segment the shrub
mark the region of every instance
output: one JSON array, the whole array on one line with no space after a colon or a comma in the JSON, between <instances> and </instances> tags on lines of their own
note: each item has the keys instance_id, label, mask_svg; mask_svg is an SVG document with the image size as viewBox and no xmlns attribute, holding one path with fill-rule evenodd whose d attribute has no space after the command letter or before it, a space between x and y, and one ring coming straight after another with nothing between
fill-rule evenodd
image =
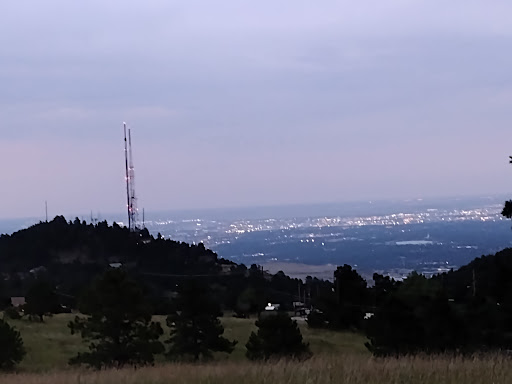
<instances>
[{"instance_id":1,"label":"shrub","mask_svg":"<svg viewBox=\"0 0 512 384\"><path fill-rule=\"evenodd\" d=\"M21 319L22 315L21 314L17 308L12 306L8 306L4 311L4 316L10 319L17 320Z\"/></svg>"},{"instance_id":2,"label":"shrub","mask_svg":"<svg viewBox=\"0 0 512 384\"><path fill-rule=\"evenodd\" d=\"M9 370L13 368L22 360L25 355L25 351L20 333L13 327L3 320L0 319L0 370Z\"/></svg>"}]
</instances>

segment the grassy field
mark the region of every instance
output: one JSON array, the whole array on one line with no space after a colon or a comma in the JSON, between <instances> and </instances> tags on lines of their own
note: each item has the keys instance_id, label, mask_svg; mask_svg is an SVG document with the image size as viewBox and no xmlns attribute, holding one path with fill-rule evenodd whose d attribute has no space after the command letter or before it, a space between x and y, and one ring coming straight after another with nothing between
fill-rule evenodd
<instances>
[{"instance_id":1,"label":"grassy field","mask_svg":"<svg viewBox=\"0 0 512 384\"><path fill-rule=\"evenodd\" d=\"M67 326L68 322L73 319L75 315L61 314L46 319L44 323L32 322L24 319L20 320L9 320L9 323L16 327L21 333L28 354L18 368L23 372L38 372L59 369L69 369L67 362L69 358L75 355L80 351L86 350L86 346L78 335L71 335ZM300 325L305 341L310 343L310 347L315 355L345 354L369 356L368 350L364 347L365 337L355 333L343 333L320 330L310 330L305 323ZM256 329L254 323L256 319L239 319L225 316L222 320L225 328L225 336L231 340L238 340L238 344L232 354L218 354L215 359L221 361L226 360L236 362L245 361L245 346L251 332ZM155 320L161 321L165 332L163 338L168 338L168 331L165 325L165 318L158 316Z\"/></svg>"},{"instance_id":2,"label":"grassy field","mask_svg":"<svg viewBox=\"0 0 512 384\"><path fill-rule=\"evenodd\" d=\"M512 360L498 354L466 359L442 356L393 359L374 359L364 347L365 338L359 334L309 330L305 324L300 326L304 336L316 356L305 362L276 362L264 364L250 362L244 358L244 346L254 325L254 319L247 320L227 317L223 319L226 337L240 341L232 355L218 355L215 362L208 364L172 364L159 361L155 366L137 370L127 369L96 372L68 367L67 360L85 347L78 336L71 336L66 326L72 315L59 315L47 320L45 324L35 323L25 320L9 321L21 331L28 354L16 374L0 375L0 384L110 384L118 383L137 384L164 384L168 383L199 384L241 384L290 384L294 383L315 384L343 383L350 384L507 384L512 383Z\"/></svg>"}]
</instances>

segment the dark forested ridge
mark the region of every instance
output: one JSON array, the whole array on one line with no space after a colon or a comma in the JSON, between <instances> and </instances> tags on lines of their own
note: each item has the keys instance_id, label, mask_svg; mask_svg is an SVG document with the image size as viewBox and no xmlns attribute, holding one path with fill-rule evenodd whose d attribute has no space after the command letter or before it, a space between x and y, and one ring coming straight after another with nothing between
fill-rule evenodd
<instances>
[{"instance_id":1,"label":"dark forested ridge","mask_svg":"<svg viewBox=\"0 0 512 384\"><path fill-rule=\"evenodd\" d=\"M162 304L175 293L177 285L182 281L196 278L213 287L212 292L223 308L238 309L242 312L259 311L269 299L291 302L297 299L300 280L292 279L281 273L271 276L255 265L249 268L218 257L214 252L205 248L203 244L193 245L152 236L146 229L133 233L115 223L110 227L105 221L93 225L76 219L72 222L60 216L49 222L43 222L10 235L0 235L0 272L3 277L0 292L0 296L24 296L36 279L43 279L51 282L62 299L70 305L76 305L76 300L85 287L89 285L95 276L112 267L120 267L127 271L145 286L148 296Z\"/></svg>"}]
</instances>

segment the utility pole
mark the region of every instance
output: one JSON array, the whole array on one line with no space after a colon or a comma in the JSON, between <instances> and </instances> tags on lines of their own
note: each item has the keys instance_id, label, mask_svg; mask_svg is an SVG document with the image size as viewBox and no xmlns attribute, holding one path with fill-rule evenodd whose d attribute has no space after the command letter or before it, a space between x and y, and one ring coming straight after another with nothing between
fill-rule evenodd
<instances>
[{"instance_id":1,"label":"utility pole","mask_svg":"<svg viewBox=\"0 0 512 384\"><path fill-rule=\"evenodd\" d=\"M48 222L48 205L46 200L45 202L45 212L46 222Z\"/></svg>"}]
</instances>

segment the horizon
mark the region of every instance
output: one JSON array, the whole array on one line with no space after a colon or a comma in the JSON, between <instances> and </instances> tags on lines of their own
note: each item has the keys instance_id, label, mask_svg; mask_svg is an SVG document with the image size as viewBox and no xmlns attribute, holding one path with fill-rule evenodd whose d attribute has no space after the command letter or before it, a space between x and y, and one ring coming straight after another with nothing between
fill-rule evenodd
<instances>
[{"instance_id":1,"label":"horizon","mask_svg":"<svg viewBox=\"0 0 512 384\"><path fill-rule=\"evenodd\" d=\"M445 196L405 199L340 201L334 202L289 204L258 206L238 206L210 208L182 209L163 209L152 211L146 211L147 222L162 220L173 214L177 220L190 219L214 219L237 220L249 219L307 217L338 216L364 216L369 214L368 207L376 207L378 214L396 213L402 209L404 213L414 211L421 207L417 205L427 204L432 207L439 207L448 204L453 208L455 203L463 203L466 208L484 205L485 203L498 204L504 203L508 198L506 194L483 194L485 195ZM90 211L86 213L51 213L51 205L49 204L48 221L53 220L57 215L72 221L76 218L90 223L91 213L94 220L104 221L126 225L127 212L100 212ZM23 228L21 222L25 226L46 221L44 212L39 216L13 217L0 217L0 234L10 234ZM340 212L340 209L344 209L348 211ZM11 228L6 232L4 228ZM142 215L142 209L138 214Z\"/></svg>"}]
</instances>

